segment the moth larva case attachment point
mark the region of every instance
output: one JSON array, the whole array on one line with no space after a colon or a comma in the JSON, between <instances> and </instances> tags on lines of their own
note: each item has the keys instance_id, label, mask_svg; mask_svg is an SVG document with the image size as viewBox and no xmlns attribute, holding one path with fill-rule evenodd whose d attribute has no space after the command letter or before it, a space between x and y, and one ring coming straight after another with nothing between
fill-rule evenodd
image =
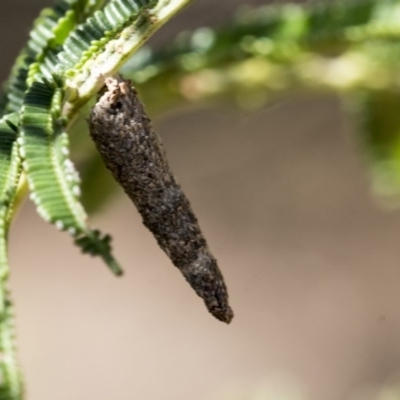
<instances>
[{"instance_id":1,"label":"moth larva case attachment point","mask_svg":"<svg viewBox=\"0 0 400 400\"><path fill-rule=\"evenodd\" d=\"M106 90L92 110L89 121L91 135L107 167L131 199L142 216L144 225L153 233L158 243L200 297L202 297L209 311L219 320L229 323L233 317L233 313L228 303L228 294L222 275L201 231L190 204L174 176L168 163L160 138L154 130L141 102L130 82L120 77L106 79Z\"/></svg>"}]
</instances>

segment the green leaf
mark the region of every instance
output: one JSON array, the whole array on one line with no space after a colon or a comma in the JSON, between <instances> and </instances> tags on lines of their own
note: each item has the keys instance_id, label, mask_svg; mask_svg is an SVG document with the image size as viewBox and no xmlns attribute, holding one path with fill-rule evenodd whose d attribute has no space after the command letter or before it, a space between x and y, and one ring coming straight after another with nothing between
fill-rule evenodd
<instances>
[{"instance_id":1,"label":"green leaf","mask_svg":"<svg viewBox=\"0 0 400 400\"><path fill-rule=\"evenodd\" d=\"M53 85L38 82L34 82L29 89L25 98L21 116L21 136L19 140L24 171L27 177L31 193L31 197L35 204L40 215L47 221L55 225L58 229L67 231L74 237L78 239L77 244L86 243L91 249L91 254L101 256L114 273L120 275L122 271L111 254L111 248L104 245L104 241L96 232L89 229L86 223L87 216L79 200L80 195L79 178L75 169L69 158L68 139L63 121L60 117L62 94L62 90Z\"/></svg>"}]
</instances>

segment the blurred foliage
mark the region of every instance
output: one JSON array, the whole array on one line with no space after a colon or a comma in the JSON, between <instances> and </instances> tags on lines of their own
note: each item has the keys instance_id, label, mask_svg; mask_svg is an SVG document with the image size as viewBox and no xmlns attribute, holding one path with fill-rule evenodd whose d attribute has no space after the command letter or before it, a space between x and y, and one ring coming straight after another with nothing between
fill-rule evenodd
<instances>
[{"instance_id":1,"label":"blurred foliage","mask_svg":"<svg viewBox=\"0 0 400 400\"><path fill-rule=\"evenodd\" d=\"M400 197L400 99L399 91L384 90L367 92L357 97L356 108L356 113L359 117L359 128L370 166L374 191L383 197L387 205L392 206L398 206L398 201Z\"/></svg>"},{"instance_id":2,"label":"blurred foliage","mask_svg":"<svg viewBox=\"0 0 400 400\"><path fill-rule=\"evenodd\" d=\"M353 106L345 108L351 117L355 117L368 164L372 172L373 187L377 193L394 203L400 193L400 118L398 108L400 99L400 0L345 0L328 2L314 2L304 5L288 4L272 5L255 8L242 7L235 20L218 29L204 27L192 32L182 32L170 46L156 51L144 46L124 67L122 73L134 81L152 116L191 103L208 102L212 100L228 102L246 109L260 108L277 96L289 95L295 91L316 91L336 94L345 99L345 106L350 98ZM86 205L92 211L101 205L102 199L109 198L114 186L111 182L101 189L95 184L96 180L103 179L109 183L108 174L100 168L97 156L92 150L82 158L82 172Z\"/></svg>"}]
</instances>

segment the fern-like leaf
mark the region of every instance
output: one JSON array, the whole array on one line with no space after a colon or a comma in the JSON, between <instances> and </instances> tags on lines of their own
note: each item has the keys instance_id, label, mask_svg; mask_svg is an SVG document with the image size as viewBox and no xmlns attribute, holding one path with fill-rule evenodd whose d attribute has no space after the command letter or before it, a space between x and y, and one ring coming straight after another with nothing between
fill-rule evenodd
<instances>
[{"instance_id":1,"label":"fern-like leaf","mask_svg":"<svg viewBox=\"0 0 400 400\"><path fill-rule=\"evenodd\" d=\"M63 121L60 117L62 94L62 90L53 84L34 82L30 87L25 97L21 120L22 128L19 143L21 147L21 155L24 159L23 164L31 192L31 197L37 206L38 211L43 218L61 230L67 230L73 237L86 239L91 244L93 249L92 254L101 256L114 273L121 274L121 270L110 253L110 248L104 246L103 241L86 226L86 214L79 201L80 192L79 185L79 179L72 163L68 157L68 139Z\"/></svg>"}]
</instances>

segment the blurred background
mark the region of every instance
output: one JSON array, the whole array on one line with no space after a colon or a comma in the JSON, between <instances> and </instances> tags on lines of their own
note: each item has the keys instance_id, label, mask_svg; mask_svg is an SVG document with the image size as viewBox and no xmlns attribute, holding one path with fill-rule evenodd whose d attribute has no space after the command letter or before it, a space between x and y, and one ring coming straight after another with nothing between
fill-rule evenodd
<instances>
[{"instance_id":1,"label":"blurred background","mask_svg":"<svg viewBox=\"0 0 400 400\"><path fill-rule=\"evenodd\" d=\"M213 319L143 226L135 208L120 191L103 210L92 218L92 223L113 235L115 252L127 272L123 278L114 278L100 261L80 254L68 237L40 220L31 203L26 201L13 226L10 239L11 284L16 307L20 360L26 377L29 400L111 399L126 400L390 400L400 398L396 389L400 384L400 211L384 211L370 192L369 176L350 121L346 120L336 97L317 95L298 95L276 102L261 110L246 113L220 103L163 115L154 122L162 137L174 171L190 200L227 281L235 317L231 325L226 326ZM26 39L32 20L43 6L52 4L51 0L1 0L0 5L0 49L1 53L0 78L4 81L15 57ZM265 1L199 0L160 31L151 42L160 47L181 30L209 24L218 25L229 19L236 7L243 4L265 4Z\"/></svg>"}]
</instances>

